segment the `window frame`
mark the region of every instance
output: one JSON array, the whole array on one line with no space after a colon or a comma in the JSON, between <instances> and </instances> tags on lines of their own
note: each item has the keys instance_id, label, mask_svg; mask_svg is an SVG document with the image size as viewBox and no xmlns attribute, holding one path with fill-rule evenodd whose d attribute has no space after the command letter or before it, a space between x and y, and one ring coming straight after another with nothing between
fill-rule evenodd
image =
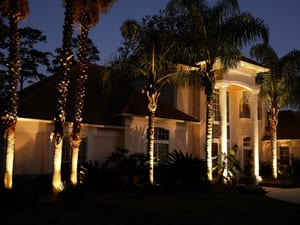
<instances>
[{"instance_id":1,"label":"window frame","mask_svg":"<svg viewBox=\"0 0 300 225\"><path fill-rule=\"evenodd\" d=\"M167 157L170 150L170 132L169 130L162 127L155 127L154 130L154 156L156 160L157 160L159 164L163 164L166 163ZM161 149L165 149L165 152L159 152L164 150Z\"/></svg>"}]
</instances>

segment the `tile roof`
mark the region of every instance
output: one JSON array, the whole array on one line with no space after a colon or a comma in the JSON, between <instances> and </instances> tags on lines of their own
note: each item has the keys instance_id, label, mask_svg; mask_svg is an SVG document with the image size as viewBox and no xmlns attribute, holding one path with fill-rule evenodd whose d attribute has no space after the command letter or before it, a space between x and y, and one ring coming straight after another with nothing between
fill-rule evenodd
<instances>
[{"instance_id":1,"label":"tile roof","mask_svg":"<svg viewBox=\"0 0 300 225\"><path fill-rule=\"evenodd\" d=\"M107 125L122 125L122 119L121 115L129 114L139 116L147 116L147 107L146 98L139 92L135 90L123 81L119 79L112 82L111 91L106 93L103 91L103 87L101 83L102 74L104 67L92 64L88 66L88 79L86 85L86 91L85 104L83 112L83 122L85 123ZM59 75L54 75L25 89L20 94L19 108L18 113L20 117L51 120L54 118L56 110L56 102L57 88L60 77ZM178 110L166 104L159 102L159 106L156 115L157 117L194 122L199 122L197 119ZM69 98L67 104L67 121L72 121L74 97L75 89L75 79L78 72L78 65L75 65L71 71L71 77L69 93Z\"/></svg>"}]
</instances>

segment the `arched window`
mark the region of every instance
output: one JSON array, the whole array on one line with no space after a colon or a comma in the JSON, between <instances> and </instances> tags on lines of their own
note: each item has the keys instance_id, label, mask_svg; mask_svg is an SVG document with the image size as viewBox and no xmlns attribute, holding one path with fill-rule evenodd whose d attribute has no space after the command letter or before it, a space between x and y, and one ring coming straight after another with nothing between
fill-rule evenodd
<instances>
[{"instance_id":1,"label":"arched window","mask_svg":"<svg viewBox=\"0 0 300 225\"><path fill-rule=\"evenodd\" d=\"M249 96L250 96L249 91L243 91L242 94L242 98L240 100L239 110L240 112L240 118L250 118L250 113Z\"/></svg>"},{"instance_id":2,"label":"arched window","mask_svg":"<svg viewBox=\"0 0 300 225\"><path fill-rule=\"evenodd\" d=\"M163 128L157 127L155 127L154 140L155 138L154 145L154 156L158 161L158 163L166 163L167 157L168 157L169 147L169 131Z\"/></svg>"}]
</instances>

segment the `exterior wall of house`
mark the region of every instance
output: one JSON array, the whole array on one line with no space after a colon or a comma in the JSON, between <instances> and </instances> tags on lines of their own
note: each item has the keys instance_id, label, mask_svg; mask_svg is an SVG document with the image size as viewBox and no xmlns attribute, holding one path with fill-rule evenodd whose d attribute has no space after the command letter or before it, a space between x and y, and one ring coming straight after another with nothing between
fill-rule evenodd
<instances>
[{"instance_id":1,"label":"exterior wall of house","mask_svg":"<svg viewBox=\"0 0 300 225\"><path fill-rule=\"evenodd\" d=\"M53 152L54 146L50 141L49 136L54 127L53 126L53 121L19 118L17 123L16 134L15 156L14 163L14 174L48 174L52 173L53 163ZM82 126L82 135L87 138L86 153L86 160L102 162L118 147L124 147L124 141L123 137L124 129L121 127L109 127L84 124ZM67 124L65 130L66 139L71 132L72 128L71 124Z\"/></svg>"},{"instance_id":2,"label":"exterior wall of house","mask_svg":"<svg viewBox=\"0 0 300 225\"><path fill-rule=\"evenodd\" d=\"M289 150L289 164L291 165L292 162L291 161L293 157L296 158L300 159L300 139L287 139L285 140L277 140L277 157L279 162L280 160L280 148L283 147L287 147ZM262 149L262 154L261 161L266 162L271 162L272 160L272 151L271 144L270 140L264 140L262 144L263 148Z\"/></svg>"},{"instance_id":3,"label":"exterior wall of house","mask_svg":"<svg viewBox=\"0 0 300 225\"><path fill-rule=\"evenodd\" d=\"M147 139L148 117L127 116L125 121L124 142L124 147L131 153L141 152L146 154L147 146ZM189 152L189 149L185 147L188 145L188 140L187 135L188 127L186 123L181 121L172 120L156 118L154 122L156 128L163 128L169 132L169 141L164 142L169 145L169 151L176 150L180 150L184 152Z\"/></svg>"},{"instance_id":4,"label":"exterior wall of house","mask_svg":"<svg viewBox=\"0 0 300 225\"><path fill-rule=\"evenodd\" d=\"M205 123L206 117L205 96L203 90L191 87L179 87L176 91L176 107L181 111L193 116L201 122L197 124L187 124L187 136L186 151L193 154L193 155L201 158L205 158L205 154L203 150L205 149Z\"/></svg>"},{"instance_id":5,"label":"exterior wall of house","mask_svg":"<svg viewBox=\"0 0 300 225\"><path fill-rule=\"evenodd\" d=\"M49 138L50 134L53 129L53 125L49 121L35 120L19 118L16 129L15 155L14 160L14 174L46 174L51 173L52 169L53 150L53 146Z\"/></svg>"},{"instance_id":6,"label":"exterior wall of house","mask_svg":"<svg viewBox=\"0 0 300 225\"><path fill-rule=\"evenodd\" d=\"M53 163L53 152L54 146L50 141L49 136L53 128L53 121L19 118L16 131L16 145L14 165L14 174L48 174L52 173ZM85 159L102 163L119 147L128 149L132 153L139 152L146 153L147 140L146 136L148 121L146 117L136 117L126 117L124 127L111 127L96 125L82 124L82 133L84 138L86 138L86 152ZM187 136L188 127L186 123L181 121L170 120L155 118L155 127L159 127L169 131L169 139L168 143L170 151L174 149L189 153L189 149L185 147L188 145L188 134ZM72 124L66 124L65 130L65 140L72 131Z\"/></svg>"}]
</instances>

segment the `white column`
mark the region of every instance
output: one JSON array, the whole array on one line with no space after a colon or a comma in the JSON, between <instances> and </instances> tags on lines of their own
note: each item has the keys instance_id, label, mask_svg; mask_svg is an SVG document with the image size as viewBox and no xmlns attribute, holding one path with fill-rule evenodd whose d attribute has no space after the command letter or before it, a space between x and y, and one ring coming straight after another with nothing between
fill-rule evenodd
<instances>
[{"instance_id":1,"label":"white column","mask_svg":"<svg viewBox=\"0 0 300 225\"><path fill-rule=\"evenodd\" d=\"M254 168L254 175L256 180L256 184L257 184L262 181L262 179L259 174L259 144L258 125L258 117L257 108L258 100L257 95L258 97L259 90L253 90L252 93L252 104L251 115L253 127L253 156L254 164L253 162Z\"/></svg>"},{"instance_id":2,"label":"white column","mask_svg":"<svg viewBox=\"0 0 300 225\"><path fill-rule=\"evenodd\" d=\"M219 87L219 103L220 107L221 125L221 152L222 154L221 159L224 166L224 169L223 174L224 178L227 178L228 174L227 167L227 153L228 155L227 148L227 85L225 84L221 84Z\"/></svg>"}]
</instances>

